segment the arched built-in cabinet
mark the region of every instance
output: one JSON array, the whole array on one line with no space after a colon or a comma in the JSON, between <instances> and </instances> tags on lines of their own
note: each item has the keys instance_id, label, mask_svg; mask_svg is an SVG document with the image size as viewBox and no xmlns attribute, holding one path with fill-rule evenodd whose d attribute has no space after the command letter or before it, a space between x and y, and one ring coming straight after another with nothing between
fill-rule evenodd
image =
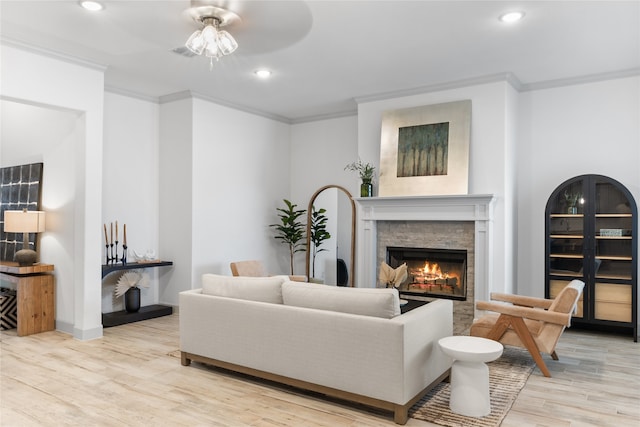
<instances>
[{"instance_id":1,"label":"arched built-in cabinet","mask_svg":"<svg viewBox=\"0 0 640 427\"><path fill-rule=\"evenodd\" d=\"M631 331L635 342L638 338L637 248L637 206L630 192L619 181L600 175L582 175L568 180L555 189L548 200L546 208L546 264L545 268L546 282L545 297L554 298L572 279L579 279L585 282L585 288L572 321L574 325L595 329L626 332Z\"/></svg>"}]
</instances>

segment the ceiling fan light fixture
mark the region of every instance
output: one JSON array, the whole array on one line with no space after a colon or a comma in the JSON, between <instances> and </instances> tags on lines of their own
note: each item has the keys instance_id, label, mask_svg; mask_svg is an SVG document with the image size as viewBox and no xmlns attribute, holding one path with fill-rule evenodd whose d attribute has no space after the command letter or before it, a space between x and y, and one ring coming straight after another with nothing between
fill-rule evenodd
<instances>
[{"instance_id":1,"label":"ceiling fan light fixture","mask_svg":"<svg viewBox=\"0 0 640 427\"><path fill-rule=\"evenodd\" d=\"M185 45L190 51L198 55L202 55L205 47L205 41L201 30L197 30L190 36Z\"/></svg>"},{"instance_id":2,"label":"ceiling fan light fixture","mask_svg":"<svg viewBox=\"0 0 640 427\"><path fill-rule=\"evenodd\" d=\"M221 57L232 53L238 48L238 44L234 38L226 31L219 29L220 25L225 23L224 18L220 18L216 16L208 16L199 16L197 20L203 24L203 28L193 33L187 41L185 45L190 51L198 55L202 55L217 60Z\"/></svg>"},{"instance_id":3,"label":"ceiling fan light fixture","mask_svg":"<svg viewBox=\"0 0 640 427\"><path fill-rule=\"evenodd\" d=\"M234 52L238 48L238 44L234 38L226 31L223 30L218 32L218 46L224 55L228 55Z\"/></svg>"}]
</instances>

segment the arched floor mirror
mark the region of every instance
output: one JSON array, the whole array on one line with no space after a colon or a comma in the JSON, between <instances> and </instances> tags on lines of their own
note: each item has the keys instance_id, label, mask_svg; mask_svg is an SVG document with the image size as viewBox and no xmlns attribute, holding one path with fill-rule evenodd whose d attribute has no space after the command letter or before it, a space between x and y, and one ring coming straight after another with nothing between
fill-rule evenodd
<instances>
[{"instance_id":1,"label":"arched floor mirror","mask_svg":"<svg viewBox=\"0 0 640 427\"><path fill-rule=\"evenodd\" d=\"M350 192L343 187L336 185L327 185L317 190L310 199L307 210L306 273L309 281L353 287L355 283L355 232L356 208ZM326 228L331 237L321 242L317 249L311 241L314 206L317 212L322 209L327 210L323 214L326 218L325 222ZM341 284L337 280L342 279L346 270L346 282Z\"/></svg>"}]
</instances>

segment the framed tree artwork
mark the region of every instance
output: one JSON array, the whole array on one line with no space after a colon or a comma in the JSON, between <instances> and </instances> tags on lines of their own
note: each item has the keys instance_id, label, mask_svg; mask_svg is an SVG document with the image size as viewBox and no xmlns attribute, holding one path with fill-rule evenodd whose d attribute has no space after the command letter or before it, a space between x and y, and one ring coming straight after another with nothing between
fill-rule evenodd
<instances>
[{"instance_id":1,"label":"framed tree artwork","mask_svg":"<svg viewBox=\"0 0 640 427\"><path fill-rule=\"evenodd\" d=\"M468 194L469 147L471 114L471 100L453 102L384 112L382 118L379 196L444 195Z\"/></svg>"}]
</instances>

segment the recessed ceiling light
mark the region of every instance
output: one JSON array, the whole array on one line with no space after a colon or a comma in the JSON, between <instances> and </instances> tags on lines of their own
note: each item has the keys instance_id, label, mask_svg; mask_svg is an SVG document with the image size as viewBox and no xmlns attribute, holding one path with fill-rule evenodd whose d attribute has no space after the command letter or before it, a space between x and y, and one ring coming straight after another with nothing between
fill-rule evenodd
<instances>
[{"instance_id":1,"label":"recessed ceiling light","mask_svg":"<svg viewBox=\"0 0 640 427\"><path fill-rule=\"evenodd\" d=\"M80 2L80 5L87 10L92 11L99 11L104 9L104 5L99 2L95 1L85 0Z\"/></svg>"},{"instance_id":2,"label":"recessed ceiling light","mask_svg":"<svg viewBox=\"0 0 640 427\"><path fill-rule=\"evenodd\" d=\"M260 69L253 72L260 78L265 79L271 76L272 72L270 70L266 69Z\"/></svg>"},{"instance_id":3,"label":"recessed ceiling light","mask_svg":"<svg viewBox=\"0 0 640 427\"><path fill-rule=\"evenodd\" d=\"M522 19L525 15L525 13L520 11L516 11L514 12L510 12L503 14L499 17L499 20L506 23L511 23L516 22Z\"/></svg>"}]
</instances>

